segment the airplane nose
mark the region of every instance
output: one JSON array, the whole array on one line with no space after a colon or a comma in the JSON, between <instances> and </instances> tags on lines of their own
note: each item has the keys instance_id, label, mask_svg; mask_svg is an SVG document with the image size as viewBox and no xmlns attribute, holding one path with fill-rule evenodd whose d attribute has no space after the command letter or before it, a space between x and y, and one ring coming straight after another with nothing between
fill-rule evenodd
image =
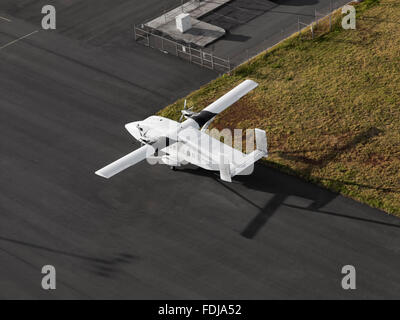
<instances>
[{"instance_id":1,"label":"airplane nose","mask_svg":"<svg viewBox=\"0 0 400 320\"><path fill-rule=\"evenodd\" d=\"M139 130L137 126L137 122L132 122L125 125L126 130L136 139L139 140L140 134Z\"/></svg>"}]
</instances>

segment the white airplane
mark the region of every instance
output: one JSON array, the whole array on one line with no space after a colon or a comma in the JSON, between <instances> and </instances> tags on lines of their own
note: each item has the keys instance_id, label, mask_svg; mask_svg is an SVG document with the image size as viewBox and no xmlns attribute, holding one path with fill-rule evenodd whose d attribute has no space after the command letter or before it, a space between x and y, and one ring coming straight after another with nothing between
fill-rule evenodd
<instances>
[{"instance_id":1,"label":"white airplane","mask_svg":"<svg viewBox=\"0 0 400 320\"><path fill-rule=\"evenodd\" d=\"M248 154L243 153L212 137L204 132L216 115L226 109L259 85L255 81L246 80L198 113L186 108L186 100L181 119L186 118L183 123L159 116L151 116L142 121L132 122L125 125L126 129L134 138L142 143L142 147L95 172L99 176L109 178L135 164L146 159L169 165L172 169L188 162L208 170L219 170L221 179L230 183L233 176L247 174L253 170L253 164L261 158L268 156L266 134L264 130L255 129L256 149Z\"/></svg>"}]
</instances>

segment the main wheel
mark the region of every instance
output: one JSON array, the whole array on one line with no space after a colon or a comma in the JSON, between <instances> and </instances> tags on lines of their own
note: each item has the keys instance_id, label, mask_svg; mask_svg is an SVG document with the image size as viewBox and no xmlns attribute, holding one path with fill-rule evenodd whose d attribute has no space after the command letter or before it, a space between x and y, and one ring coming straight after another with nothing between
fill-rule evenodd
<instances>
[{"instance_id":1,"label":"main wheel","mask_svg":"<svg viewBox=\"0 0 400 320\"><path fill-rule=\"evenodd\" d=\"M176 171L176 167L175 166L171 166L170 169L174 171Z\"/></svg>"}]
</instances>

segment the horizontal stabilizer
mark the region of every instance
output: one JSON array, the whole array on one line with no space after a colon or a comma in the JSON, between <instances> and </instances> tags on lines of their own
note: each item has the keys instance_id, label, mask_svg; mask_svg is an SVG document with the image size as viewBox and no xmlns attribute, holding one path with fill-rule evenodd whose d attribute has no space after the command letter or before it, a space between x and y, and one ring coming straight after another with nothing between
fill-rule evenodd
<instances>
[{"instance_id":1,"label":"horizontal stabilizer","mask_svg":"<svg viewBox=\"0 0 400 320\"><path fill-rule=\"evenodd\" d=\"M249 154L243 159L241 163L240 163L232 169L232 173L231 171L232 176L243 174L246 171L246 175L251 174L253 170L254 164L254 163L260 159L264 156L264 153L258 150L255 150ZM246 170L247 169L251 168L250 169L252 170Z\"/></svg>"},{"instance_id":2,"label":"horizontal stabilizer","mask_svg":"<svg viewBox=\"0 0 400 320\"><path fill-rule=\"evenodd\" d=\"M267 145L267 141L266 132L263 130L255 128L255 132L256 146L256 150L255 150L249 154L237 165L231 170L232 177L236 175L242 174L249 174L253 171L254 163L260 159L268 156ZM251 170L245 170L249 168Z\"/></svg>"},{"instance_id":3,"label":"horizontal stabilizer","mask_svg":"<svg viewBox=\"0 0 400 320\"><path fill-rule=\"evenodd\" d=\"M95 172L98 175L105 178L109 178L124 170L133 165L143 160L148 156L154 155L155 149L150 145L145 145L140 148L117 160L103 168Z\"/></svg>"}]
</instances>

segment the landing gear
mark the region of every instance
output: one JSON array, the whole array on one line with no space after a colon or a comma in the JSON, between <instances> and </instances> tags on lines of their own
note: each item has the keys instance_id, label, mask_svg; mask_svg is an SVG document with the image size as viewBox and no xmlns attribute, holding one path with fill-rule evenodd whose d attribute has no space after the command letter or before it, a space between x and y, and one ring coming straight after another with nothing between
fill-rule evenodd
<instances>
[{"instance_id":1,"label":"landing gear","mask_svg":"<svg viewBox=\"0 0 400 320\"><path fill-rule=\"evenodd\" d=\"M170 166L170 168L172 171L176 171L176 167L174 166Z\"/></svg>"}]
</instances>

